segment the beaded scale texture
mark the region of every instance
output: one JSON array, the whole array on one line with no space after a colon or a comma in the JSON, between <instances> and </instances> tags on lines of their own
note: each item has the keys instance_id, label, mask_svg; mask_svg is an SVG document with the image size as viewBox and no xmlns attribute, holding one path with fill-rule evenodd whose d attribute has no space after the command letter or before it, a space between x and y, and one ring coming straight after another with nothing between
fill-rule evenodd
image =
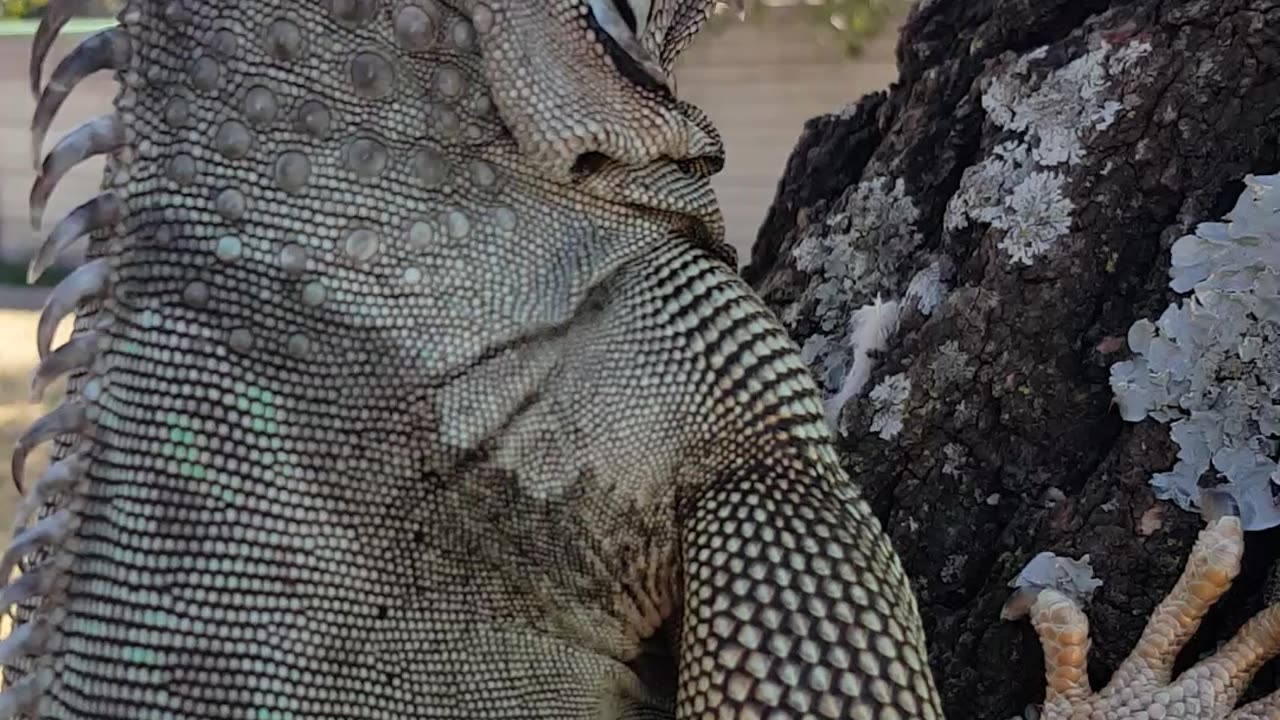
<instances>
[{"instance_id":1,"label":"beaded scale texture","mask_svg":"<svg viewBox=\"0 0 1280 720\"><path fill-rule=\"evenodd\" d=\"M52 440L55 462L28 486L4 568L23 571L3 592L19 623L0 648L6 676L0 718L840 718L884 720L941 718L915 603L898 559L834 454L819 395L791 339L726 261L721 217L707 179L724 163L720 138L704 114L671 95L670 67L713 10L710 0L577 0L266 0L250 3L131 0L113 27L85 40L41 82L45 56L77 2L52 0L33 45L34 152L75 83L97 71L114 71L120 86L114 109L58 140L40 164L31 195L33 224L65 171L91 156L107 155L102 192L53 226L30 271L38 276L70 242L91 235L86 262L54 290L39 323L35 392L69 374L67 399L22 436L12 462L20 484L29 450ZM51 349L55 326L76 313L69 343ZM1044 635L1045 594L1024 603ZM1054 714L1049 717L1156 718L1157 714ZM1051 637L1079 640L1075 615ZM1075 666L1050 656L1051 680ZM1145 686L1125 696L1156 702Z\"/></svg>"}]
</instances>

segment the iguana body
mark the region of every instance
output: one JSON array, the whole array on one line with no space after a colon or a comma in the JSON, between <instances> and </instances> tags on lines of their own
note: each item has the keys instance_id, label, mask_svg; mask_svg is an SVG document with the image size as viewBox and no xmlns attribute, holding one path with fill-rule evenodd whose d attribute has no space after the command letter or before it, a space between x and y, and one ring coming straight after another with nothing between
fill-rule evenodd
<instances>
[{"instance_id":1,"label":"iguana body","mask_svg":"<svg viewBox=\"0 0 1280 720\"><path fill-rule=\"evenodd\" d=\"M786 333L722 258L721 220L707 180L723 163L718 135L699 111L672 98L664 74L711 9L708 0L615 3L611 0L437 0L217 3L131 1L116 28L84 43L53 75L36 113L37 144L74 81L93 70L115 68L122 86L114 111L57 144L31 194L36 217L62 172L91 153L110 155L102 195L56 228L35 270L68 241L92 230L88 263L55 291L42 321L40 382L72 371L68 401L24 437L14 458L57 434L57 462L28 492L43 518L13 545L29 566L5 596L24 622L2 652L11 685L0 698L0 716L66 718L941 718L915 604L896 556L835 458L816 390ZM37 69L71 3L54 1L36 42ZM50 355L52 325L76 307L74 339ZM1168 701L1135 683L1142 707ZM1050 677L1077 667L1051 655ZM1030 602L1040 628L1051 599Z\"/></svg>"}]
</instances>

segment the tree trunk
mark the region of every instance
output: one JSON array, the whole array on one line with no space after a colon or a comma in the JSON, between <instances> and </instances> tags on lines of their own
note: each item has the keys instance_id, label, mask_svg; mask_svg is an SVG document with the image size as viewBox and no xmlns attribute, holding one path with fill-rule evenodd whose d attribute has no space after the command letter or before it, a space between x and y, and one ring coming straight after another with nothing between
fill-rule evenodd
<instances>
[{"instance_id":1,"label":"tree trunk","mask_svg":"<svg viewBox=\"0 0 1280 720\"><path fill-rule=\"evenodd\" d=\"M1164 423L1122 421L1109 384L1110 366L1131 356L1125 335L1136 319L1155 319L1178 296L1169 289L1170 246L1201 222L1217 220L1235 205L1245 175L1280 172L1280 0L923 0L903 26L898 52L900 82L839 113L810 120L792 155L744 274L788 325L833 394L851 361L846 321L878 295L904 303L900 323L859 396L844 408L839 442L847 465L879 513L910 573L930 640L933 665L950 718L1006 720L1044 697L1041 652L1029 625L998 618L1011 580L1037 551L1089 556L1102 586L1093 596L1091 678L1099 688L1136 640L1148 615L1179 574L1201 519L1153 495L1150 477L1173 466L1178 448ZM1241 577L1182 656L1183 666L1230 634L1264 603L1263 583L1280 536L1272 529L1251 534ZM1254 691L1276 686L1274 675L1262 675Z\"/></svg>"}]
</instances>

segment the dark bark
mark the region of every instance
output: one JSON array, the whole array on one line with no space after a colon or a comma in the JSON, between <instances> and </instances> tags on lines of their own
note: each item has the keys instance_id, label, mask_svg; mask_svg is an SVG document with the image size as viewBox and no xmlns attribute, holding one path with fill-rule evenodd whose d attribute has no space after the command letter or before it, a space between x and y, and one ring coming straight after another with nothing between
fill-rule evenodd
<instances>
[{"instance_id":1,"label":"dark bark","mask_svg":"<svg viewBox=\"0 0 1280 720\"><path fill-rule=\"evenodd\" d=\"M909 278L935 258L948 270L951 292L930 315L909 311L867 386L903 372L913 384L902 431L887 442L869 430L872 413L864 401L846 409L840 443L848 468L871 498L911 575L931 643L932 662L950 718L1005 720L1043 697L1041 652L1028 625L998 619L1009 581L1034 554L1045 549L1075 557L1088 553L1102 585L1089 607L1094 639L1090 676L1099 688L1134 643L1150 612L1179 574L1200 519L1152 496L1149 478L1173 465L1176 448L1159 422L1123 423L1112 406L1109 366L1127 356L1124 334L1137 318L1155 318L1176 297L1168 288L1169 246L1198 222L1216 220L1234 204L1244 175L1280 172L1280 0L933 0L914 10L903 29L898 51L901 79L885 93L868 96L851 110L809 122L789 162L744 274L803 341L819 329L810 307L795 308L811 278L797 269L791 251L849 201L851 187L878 176L900 181L919 211L913 230L879 231L877 284L853 291L865 303L878 292L901 296ZM1070 231L1027 267L1014 263L997 244L1004 232L982 223L947 229L943 218L966 169L991 157L998 143L1022 137L994 120L981 102L986 84L1043 44L1048 50L1028 63L1028 88L1105 42L1151 44L1140 61L1111 77L1106 95L1125 106L1108 126L1082 129L1083 160L1058 167L1072 205ZM1250 535L1243 574L1182 657L1184 666L1263 606L1262 582L1280 535L1268 530ZM945 382L931 369L950 340L969 357L969 371ZM961 470L943 471L948 444L964 450ZM1275 687L1275 676L1264 671L1254 690Z\"/></svg>"}]
</instances>

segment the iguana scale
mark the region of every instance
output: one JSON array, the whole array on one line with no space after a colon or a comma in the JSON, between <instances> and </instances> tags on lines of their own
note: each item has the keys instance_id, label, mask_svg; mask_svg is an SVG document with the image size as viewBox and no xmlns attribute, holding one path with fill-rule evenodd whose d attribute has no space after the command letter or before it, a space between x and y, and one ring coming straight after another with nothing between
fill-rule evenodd
<instances>
[{"instance_id":1,"label":"iguana scale","mask_svg":"<svg viewBox=\"0 0 1280 720\"><path fill-rule=\"evenodd\" d=\"M940 719L916 604L899 560L835 454L815 384L782 327L725 260L722 221L708 180L724 162L720 137L705 115L673 94L672 64L711 13L711 0L128 0L116 26L85 39L41 84L44 57L77 2L52 0L32 48L36 154L63 98L89 73L112 70L120 83L113 109L59 140L40 164L30 200L35 224L60 177L85 158L107 156L102 192L55 225L31 267L37 276L69 242L91 235L86 262L54 289L39 323L36 391L69 374L67 399L23 436L13 457L17 480L34 445L55 440L54 464L28 488L4 571L23 570L2 594L20 623L0 648L6 675L0 718L765 718ZM1171 680L1170 661L1239 568L1240 524L1228 513L1209 522L1181 579L1110 686L1091 695L1085 671L1088 625L1075 602L1051 590L1018 594L1009 612L1028 612L1046 647L1048 718L1221 720L1255 669L1280 645L1280 609L1265 610L1224 650ZM1229 716L1237 720L1280 717L1276 694ZM51 350L54 327L74 311L72 340Z\"/></svg>"}]
</instances>

